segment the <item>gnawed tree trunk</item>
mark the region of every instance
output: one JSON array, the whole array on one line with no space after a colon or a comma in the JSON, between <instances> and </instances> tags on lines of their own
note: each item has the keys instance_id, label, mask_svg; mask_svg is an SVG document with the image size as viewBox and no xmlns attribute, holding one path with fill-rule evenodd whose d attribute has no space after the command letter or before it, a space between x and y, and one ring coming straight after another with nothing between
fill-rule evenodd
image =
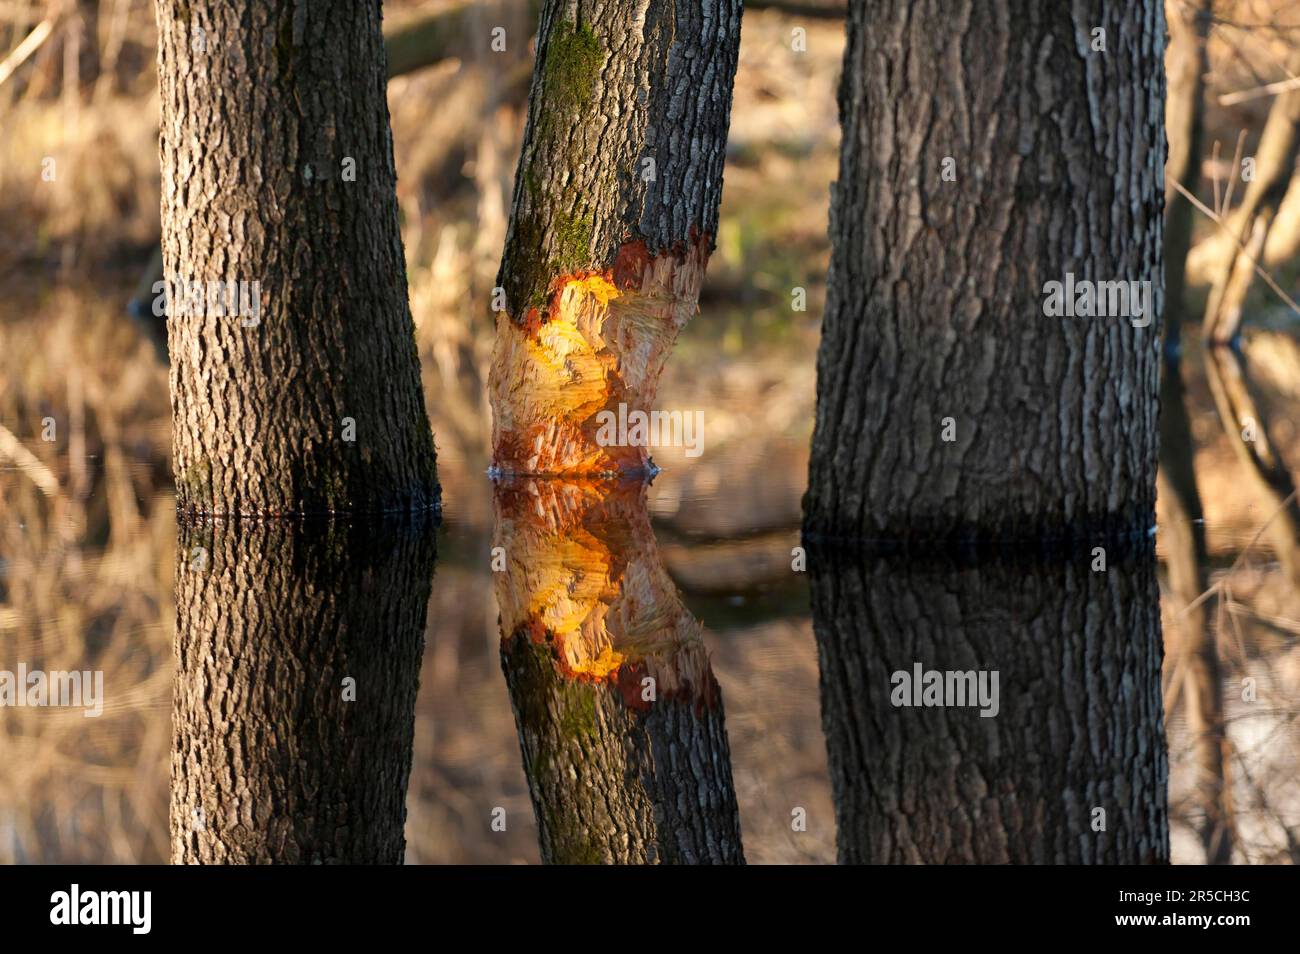
<instances>
[{"instance_id":1,"label":"gnawed tree trunk","mask_svg":"<svg viewBox=\"0 0 1300 954\"><path fill-rule=\"evenodd\" d=\"M820 660L823 714L842 863L1155 863L1169 860L1166 787L1167 763L1162 722L1160 624L1154 557L1146 547L1138 556L1123 562L1112 552L1107 570L1094 572L1089 554L1031 564L1003 558L958 562L836 557L815 551L810 561L813 613ZM895 705L898 671L911 678L918 663L925 671L997 671L996 707Z\"/></svg>"},{"instance_id":2,"label":"gnawed tree trunk","mask_svg":"<svg viewBox=\"0 0 1300 954\"><path fill-rule=\"evenodd\" d=\"M176 576L177 610L171 809L173 863L400 863L403 857L406 788L411 766L415 703L435 551L434 527L427 521L364 528L312 522L206 523L181 524Z\"/></svg>"},{"instance_id":3,"label":"gnawed tree trunk","mask_svg":"<svg viewBox=\"0 0 1300 954\"><path fill-rule=\"evenodd\" d=\"M599 433L603 413L650 411L662 366L678 333L696 310L700 285L715 236L741 19L741 0L649 0L636 6L610 0L547 1L543 6L528 123L516 180L511 223L498 281L497 339L489 386L494 416L493 450L495 466L504 473L539 474L636 473L649 467L645 444Z\"/></svg>"},{"instance_id":4,"label":"gnawed tree trunk","mask_svg":"<svg viewBox=\"0 0 1300 954\"><path fill-rule=\"evenodd\" d=\"M505 483L497 487L494 559L504 560L494 578L501 612L502 662L514 712L544 860L550 863L744 863L720 689L712 672L699 623L687 611L658 557L642 483L525 481Z\"/></svg>"},{"instance_id":5,"label":"gnawed tree trunk","mask_svg":"<svg viewBox=\"0 0 1300 954\"><path fill-rule=\"evenodd\" d=\"M807 529L813 536L917 539L1078 537L1149 529L1154 509L1159 361L1159 319L1137 328L1128 318L1047 317L1046 282L1151 281L1147 310L1158 314L1162 303L1163 21L1161 0L1063 3L885 0L850 5L840 100L843 134L840 173L831 206L832 263L818 364L817 414L805 508ZM1093 51L1094 30L1104 30L1105 52Z\"/></svg>"},{"instance_id":6,"label":"gnawed tree trunk","mask_svg":"<svg viewBox=\"0 0 1300 954\"><path fill-rule=\"evenodd\" d=\"M238 309L229 285L202 301L174 293L168 306L177 502L183 510L222 514L407 511L437 504L434 448L422 396L398 225L392 147L385 93L385 63L378 5L334 0L309 4L280 0L250 6L215 0L158 0L160 89L162 106L163 240L165 276L170 283L244 282Z\"/></svg>"},{"instance_id":7,"label":"gnawed tree trunk","mask_svg":"<svg viewBox=\"0 0 1300 954\"><path fill-rule=\"evenodd\" d=\"M1196 797L1203 816L1201 835L1207 863L1228 864L1232 853L1232 811L1227 769L1230 760L1223 715L1221 667L1211 625L1212 598L1207 599L1209 562L1202 505L1195 473L1195 449L1181 372L1181 329L1187 318L1186 260L1190 250L1194 209L1177 185L1194 193L1199 183L1203 132L1204 76L1208 69L1206 41L1213 11L1211 0L1202 0L1193 7L1182 8L1170 24L1166 118L1170 154L1166 166L1166 312L1162 374L1158 490L1165 519L1160 528L1176 622L1181 637L1170 669L1179 677L1168 701L1181 700L1193 746Z\"/></svg>"}]
</instances>

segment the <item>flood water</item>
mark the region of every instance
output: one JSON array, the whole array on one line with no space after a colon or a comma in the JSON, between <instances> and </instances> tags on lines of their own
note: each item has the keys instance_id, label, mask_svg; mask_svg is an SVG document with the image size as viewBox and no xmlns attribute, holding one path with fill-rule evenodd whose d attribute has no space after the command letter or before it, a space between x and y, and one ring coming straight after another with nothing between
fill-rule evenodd
<instances>
[{"instance_id":1,"label":"flood water","mask_svg":"<svg viewBox=\"0 0 1300 954\"><path fill-rule=\"evenodd\" d=\"M407 863L539 863L539 829L529 789L530 772L544 801L564 778L527 751L533 718L546 718L502 671L502 637L540 627L576 634L626 658L650 639L708 651L682 684L719 686L722 735L700 743L712 755L696 776L702 792L729 771L749 863L833 863L838 858L832 780L852 768L871 784L841 794L844 819L945 810L931 795L947 784L970 813L947 821L953 845L980 842L988 806L1037 818L1034 853L1001 847L1006 856L1049 860L1098 801L1113 806L1109 839L1122 839L1145 809L1140 794L1115 795L1157 783L1138 755L1167 742L1170 845L1178 863L1205 860L1194 733L1188 731L1182 695L1181 616L1171 607L1166 569L1168 527L1161 527L1158 563L1118 561L1102 575L1086 565L935 567L799 558L799 517L811 422L816 326L778 331L706 313L686 332L661 390L659 407L706 411L706 445L698 457L670 447L655 453L662 471L636 501L604 506L553 489L503 502L502 487L487 477L486 421L470 374L430 348L425 371L444 485L444 514L437 528L176 526L167 467L166 374L129 328L74 349L67 366L38 367L44 342L70 333L66 301L48 300L5 325L7 388L0 409L37 464L8 455L0 466L0 669L103 670L102 713L89 719L77 708L0 708L0 862L158 863L174 856L168 813L180 815L184 858L204 856L204 831L233 819L281 834L285 843L327 844L317 855L286 853L296 860L344 860L394 850L404 832ZM1211 622L1222 663L1213 692L1223 701L1234 861L1293 862L1300 833L1300 650L1296 594L1267 539L1256 539L1270 512L1218 443L1221 429L1208 400L1192 406L1209 523ZM867 711L833 690L823 699L814 617L824 640L832 632L866 647L861 664L880 683L914 661L954 669L1000 668L1002 713L987 719L917 709L914 734L873 736ZM1135 635L1163 622L1163 683L1161 658L1134 663L1147 682L1090 686L1085 704L1069 683L1095 651L1122 654ZM867 825L853 837L908 860L909 840ZM624 744L610 719L591 729L592 746ZM41 418L68 429L51 447L41 444ZM111 304L80 303L116 330ZM649 739L670 759L673 737ZM842 733L875 739L865 752ZM173 751L184 770L171 791ZM471 378L458 395L447 380Z\"/></svg>"}]
</instances>

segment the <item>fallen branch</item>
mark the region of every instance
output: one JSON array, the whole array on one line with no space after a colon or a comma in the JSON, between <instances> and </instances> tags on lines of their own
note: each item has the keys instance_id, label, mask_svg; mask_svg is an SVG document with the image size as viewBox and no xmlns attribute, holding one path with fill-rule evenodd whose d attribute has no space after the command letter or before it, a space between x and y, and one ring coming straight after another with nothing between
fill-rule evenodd
<instances>
[{"instance_id":1,"label":"fallen branch","mask_svg":"<svg viewBox=\"0 0 1300 954\"><path fill-rule=\"evenodd\" d=\"M45 42L52 33L55 23L55 18L47 18L37 25L0 65L0 86Z\"/></svg>"},{"instance_id":2,"label":"fallen branch","mask_svg":"<svg viewBox=\"0 0 1300 954\"><path fill-rule=\"evenodd\" d=\"M1221 95L1219 101L1220 105L1229 106L1257 98L1282 94L1290 91L1300 89L1300 77L1296 77L1278 81L1254 88Z\"/></svg>"},{"instance_id":3,"label":"fallen branch","mask_svg":"<svg viewBox=\"0 0 1300 954\"><path fill-rule=\"evenodd\" d=\"M50 470L22 444L14 434L0 424L0 459L8 459L21 471L27 475L47 497L57 496L59 489L58 481Z\"/></svg>"}]
</instances>

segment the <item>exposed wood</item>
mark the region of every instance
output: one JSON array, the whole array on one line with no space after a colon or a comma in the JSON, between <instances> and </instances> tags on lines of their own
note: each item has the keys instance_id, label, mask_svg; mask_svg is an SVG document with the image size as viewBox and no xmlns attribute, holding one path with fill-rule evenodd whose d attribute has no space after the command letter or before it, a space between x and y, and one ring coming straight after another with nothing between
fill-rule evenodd
<instances>
[{"instance_id":1,"label":"exposed wood","mask_svg":"<svg viewBox=\"0 0 1300 954\"><path fill-rule=\"evenodd\" d=\"M696 309L700 283L716 230L733 82L738 52L741 11L740 0L651 0L637 8L609 0L549 1L542 6L536 67L508 234L498 281L497 343L489 385L494 415L493 450L495 468L506 474L587 474L645 472L651 465L647 446L612 445L598 433L601 412L650 411L660 371L679 330Z\"/></svg>"},{"instance_id":2,"label":"exposed wood","mask_svg":"<svg viewBox=\"0 0 1300 954\"><path fill-rule=\"evenodd\" d=\"M720 688L712 673L699 622L687 611L659 558L648 515L645 484L522 480L497 485L493 559L503 560L494 577L501 614L502 657L539 833L542 857L547 863L744 863Z\"/></svg>"}]
</instances>

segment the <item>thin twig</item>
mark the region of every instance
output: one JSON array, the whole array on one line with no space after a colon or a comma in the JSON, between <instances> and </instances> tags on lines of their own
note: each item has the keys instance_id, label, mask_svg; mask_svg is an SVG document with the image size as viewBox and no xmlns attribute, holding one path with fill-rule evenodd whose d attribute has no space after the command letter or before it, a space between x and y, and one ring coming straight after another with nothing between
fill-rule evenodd
<instances>
[{"instance_id":1,"label":"thin twig","mask_svg":"<svg viewBox=\"0 0 1300 954\"><path fill-rule=\"evenodd\" d=\"M1231 207L1231 200L1237 178L1241 174L1242 156L1246 132L1244 129L1240 131L1234 154L1232 173L1228 178L1227 184L1220 213L1221 218L1226 215Z\"/></svg>"},{"instance_id":2,"label":"thin twig","mask_svg":"<svg viewBox=\"0 0 1300 954\"><path fill-rule=\"evenodd\" d=\"M54 29L54 18L50 17L40 22L0 65L0 86L44 43Z\"/></svg>"},{"instance_id":3,"label":"thin twig","mask_svg":"<svg viewBox=\"0 0 1300 954\"><path fill-rule=\"evenodd\" d=\"M59 484L52 472L37 458L4 426L0 424L0 458L8 458L24 473L28 476L47 497L55 497L59 491Z\"/></svg>"},{"instance_id":4,"label":"thin twig","mask_svg":"<svg viewBox=\"0 0 1300 954\"><path fill-rule=\"evenodd\" d=\"M1219 97L1219 105L1228 106L1260 97L1277 95L1294 90L1300 89L1300 77L1277 81L1251 89L1225 94Z\"/></svg>"},{"instance_id":5,"label":"thin twig","mask_svg":"<svg viewBox=\"0 0 1300 954\"><path fill-rule=\"evenodd\" d=\"M1231 235L1241 253L1252 265L1256 273L1279 297L1293 312L1300 316L1300 306L1278 284L1273 278L1249 252L1244 244L1231 230L1221 216L1203 204L1180 183L1175 180L1172 185L1200 211Z\"/></svg>"},{"instance_id":6,"label":"thin twig","mask_svg":"<svg viewBox=\"0 0 1300 954\"><path fill-rule=\"evenodd\" d=\"M1224 210L1224 204L1221 200L1219 169L1220 140L1215 139L1212 154L1212 180L1214 196L1214 208L1217 213L1221 215Z\"/></svg>"}]
</instances>

